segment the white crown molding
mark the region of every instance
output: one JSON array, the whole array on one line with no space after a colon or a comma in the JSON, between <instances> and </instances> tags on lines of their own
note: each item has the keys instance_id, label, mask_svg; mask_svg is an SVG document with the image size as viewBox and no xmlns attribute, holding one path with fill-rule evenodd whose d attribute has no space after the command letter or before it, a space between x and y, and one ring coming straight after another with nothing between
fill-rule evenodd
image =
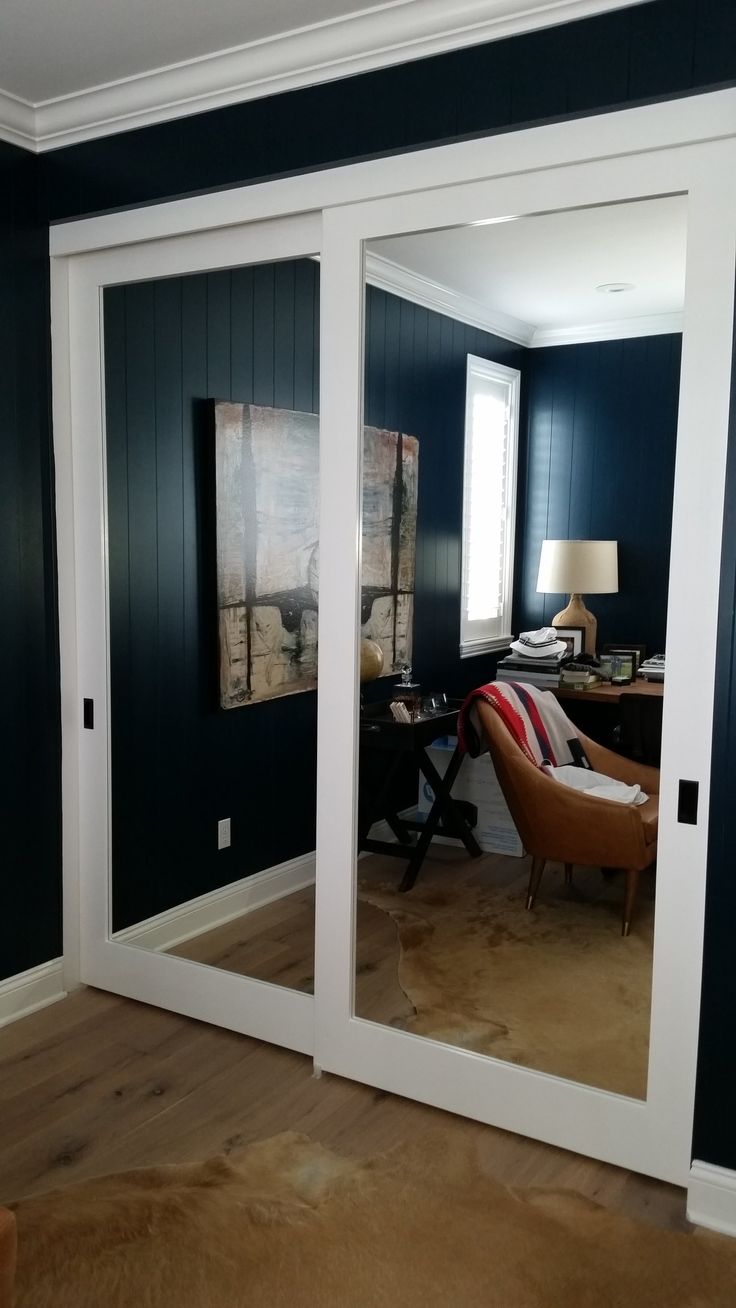
<instances>
[{"instance_id":1,"label":"white crown molding","mask_svg":"<svg viewBox=\"0 0 736 1308\"><path fill-rule=\"evenodd\" d=\"M42 151L139 127L445 52L644 3L646 0L457 0L449 7L446 0L405 0L400 4L389 3L254 42L30 105L13 97L0 98L0 136ZM18 140L17 110L6 118L6 100L13 100L32 116L31 132L26 119Z\"/></svg>"},{"instance_id":2,"label":"white crown molding","mask_svg":"<svg viewBox=\"0 0 736 1308\"><path fill-rule=\"evenodd\" d=\"M33 105L29 103L0 90L0 139L34 152L37 148L36 129L36 112Z\"/></svg>"},{"instance_id":3,"label":"white crown molding","mask_svg":"<svg viewBox=\"0 0 736 1308\"><path fill-rule=\"evenodd\" d=\"M542 348L560 345L631 338L682 331L682 313L676 313L645 316L559 328L537 328L532 324L492 309L439 283L418 275L393 261L369 251L365 261L367 283L426 308L449 316L468 325L492 333L516 344L531 348Z\"/></svg>"},{"instance_id":4,"label":"white crown molding","mask_svg":"<svg viewBox=\"0 0 736 1308\"><path fill-rule=\"evenodd\" d=\"M687 1196L687 1217L691 1222L730 1236L736 1236L736 1171L696 1160L691 1165Z\"/></svg>"},{"instance_id":5,"label":"white crown molding","mask_svg":"<svg viewBox=\"0 0 736 1308\"><path fill-rule=\"evenodd\" d=\"M449 316L468 325L497 335L516 344L528 346L532 343L535 329L532 325L509 315L491 310L479 302L430 279L425 278L382 256L367 251L365 260L366 278L369 284L429 309Z\"/></svg>"}]
</instances>

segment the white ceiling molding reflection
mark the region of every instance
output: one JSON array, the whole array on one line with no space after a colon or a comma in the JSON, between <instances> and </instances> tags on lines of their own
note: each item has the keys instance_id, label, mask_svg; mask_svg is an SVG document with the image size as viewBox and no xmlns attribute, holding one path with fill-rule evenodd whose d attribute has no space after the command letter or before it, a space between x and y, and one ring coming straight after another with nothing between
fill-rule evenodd
<instances>
[{"instance_id":1,"label":"white ceiling molding reflection","mask_svg":"<svg viewBox=\"0 0 736 1308\"><path fill-rule=\"evenodd\" d=\"M681 333L683 329L683 314L678 312L660 314L576 325L572 327L552 328L547 327L535 329L531 342L533 348L570 344L621 339L672 333Z\"/></svg>"},{"instance_id":2,"label":"white ceiling molding reflection","mask_svg":"<svg viewBox=\"0 0 736 1308\"><path fill-rule=\"evenodd\" d=\"M366 251L365 262L366 280L372 285L428 309L448 315L466 324L500 336L519 345L531 346L535 331L533 325L499 311L495 312L478 301L441 284L421 276L382 256Z\"/></svg>"},{"instance_id":3,"label":"white ceiling molding reflection","mask_svg":"<svg viewBox=\"0 0 736 1308\"><path fill-rule=\"evenodd\" d=\"M445 286L418 275L396 263L372 252L367 252L365 258L366 281L370 284L428 309L441 313L525 347L536 348L682 332L683 315L679 312L665 313L559 327L549 326L540 327L491 308Z\"/></svg>"},{"instance_id":4,"label":"white ceiling molding reflection","mask_svg":"<svg viewBox=\"0 0 736 1308\"><path fill-rule=\"evenodd\" d=\"M214 53L205 51L199 57L94 86L82 87L66 95L33 103L0 90L0 137L31 150L42 151L297 88L379 68L639 4L646 0L456 0L451 6L444 0L395 1ZM43 31L38 34L39 48L43 51ZM5 33L6 49L13 33Z\"/></svg>"}]
</instances>

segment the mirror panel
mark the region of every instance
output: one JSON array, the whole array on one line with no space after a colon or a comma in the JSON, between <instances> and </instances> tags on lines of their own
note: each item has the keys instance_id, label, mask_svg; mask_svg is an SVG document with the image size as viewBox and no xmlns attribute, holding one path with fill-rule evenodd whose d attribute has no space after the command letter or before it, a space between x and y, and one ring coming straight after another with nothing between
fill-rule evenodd
<instances>
[{"instance_id":1,"label":"mirror panel","mask_svg":"<svg viewBox=\"0 0 736 1308\"><path fill-rule=\"evenodd\" d=\"M108 288L104 298L111 678L112 817L112 939L313 994L319 456L318 381L319 265L307 258Z\"/></svg>"},{"instance_id":2,"label":"mirror panel","mask_svg":"<svg viewBox=\"0 0 736 1308\"><path fill-rule=\"evenodd\" d=\"M355 1016L640 1100L646 1099L655 901L656 810L664 682L635 676L640 661L664 653L684 287L686 202L675 196L366 242L361 707ZM592 783L585 766L555 776L543 762L589 764L607 778L638 785L640 794L579 794ZM481 753L475 758L457 749L458 709L472 690L495 684L468 720L466 740L476 728ZM570 541L616 543L597 550L599 571L581 581L563 557ZM379 492L374 485L374 431L394 441ZM557 570L540 575L543 542L557 542ZM403 629L399 600L411 595L412 627ZM551 628L533 647L510 639ZM638 812L634 844L625 836L631 809ZM403 644L386 647L385 632L401 633ZM567 603L576 591L587 597L587 607ZM410 470L397 448L413 449ZM378 540L383 576L374 576Z\"/></svg>"}]
</instances>

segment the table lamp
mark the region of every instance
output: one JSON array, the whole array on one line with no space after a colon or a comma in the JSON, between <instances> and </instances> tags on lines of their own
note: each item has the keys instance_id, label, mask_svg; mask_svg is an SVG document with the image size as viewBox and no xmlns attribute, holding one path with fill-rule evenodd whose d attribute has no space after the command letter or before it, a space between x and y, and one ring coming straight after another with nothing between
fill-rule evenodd
<instances>
[{"instance_id":1,"label":"table lamp","mask_svg":"<svg viewBox=\"0 0 736 1308\"><path fill-rule=\"evenodd\" d=\"M552 625L559 627L582 627L585 631L584 651L589 654L595 654L597 627L597 620L584 605L582 594L618 593L617 540L543 540L536 591L543 593L567 592L571 595L568 605L552 619Z\"/></svg>"}]
</instances>

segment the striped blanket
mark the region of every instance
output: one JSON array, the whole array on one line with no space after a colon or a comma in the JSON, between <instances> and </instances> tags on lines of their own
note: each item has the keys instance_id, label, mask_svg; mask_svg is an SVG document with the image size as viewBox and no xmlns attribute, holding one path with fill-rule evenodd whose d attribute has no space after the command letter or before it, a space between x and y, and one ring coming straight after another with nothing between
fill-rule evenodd
<instances>
[{"instance_id":1,"label":"striped blanket","mask_svg":"<svg viewBox=\"0 0 736 1308\"><path fill-rule=\"evenodd\" d=\"M540 768L545 763L557 767L568 764L590 768L590 764L579 739L577 729L567 717L553 693L519 682L492 682L471 692L464 702L458 718L458 737L462 750L475 758L486 748L476 710L477 701L481 699L490 704L502 719L516 742L530 761Z\"/></svg>"}]
</instances>

